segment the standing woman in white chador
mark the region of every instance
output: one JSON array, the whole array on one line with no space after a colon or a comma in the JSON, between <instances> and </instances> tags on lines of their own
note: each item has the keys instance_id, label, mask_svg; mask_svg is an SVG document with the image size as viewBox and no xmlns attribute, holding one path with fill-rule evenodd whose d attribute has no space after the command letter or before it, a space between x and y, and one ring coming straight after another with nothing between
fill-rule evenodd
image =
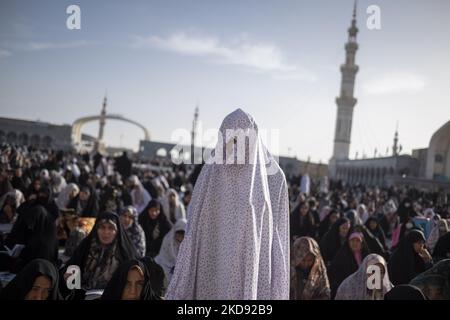
<instances>
[{"instance_id":1,"label":"standing woman in white chador","mask_svg":"<svg viewBox=\"0 0 450 320\"><path fill-rule=\"evenodd\" d=\"M289 299L289 227L288 194L285 176L273 157L262 143L256 123L251 116L238 108L224 119L220 128L218 143L211 158L207 160L197 180L188 212L188 221L185 238L181 245L177 259L174 274L168 288L166 298L179 300L198 299L224 300L237 299Z\"/></svg>"}]
</instances>

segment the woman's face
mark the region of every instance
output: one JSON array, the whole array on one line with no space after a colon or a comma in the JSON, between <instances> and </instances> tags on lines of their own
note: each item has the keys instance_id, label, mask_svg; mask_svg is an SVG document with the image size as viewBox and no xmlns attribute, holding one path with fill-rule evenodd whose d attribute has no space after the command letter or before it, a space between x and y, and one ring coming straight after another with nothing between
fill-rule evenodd
<instances>
[{"instance_id":1,"label":"woman's face","mask_svg":"<svg viewBox=\"0 0 450 320\"><path fill-rule=\"evenodd\" d=\"M32 287L25 297L25 300L45 300L48 298L50 290L51 290L51 283L50 279L46 276L39 276L35 278L37 279L35 279Z\"/></svg>"},{"instance_id":2,"label":"woman's face","mask_svg":"<svg viewBox=\"0 0 450 320\"><path fill-rule=\"evenodd\" d=\"M142 289L144 285L144 275L142 271L138 266L133 266L129 271L127 276L127 280L122 294L122 300L139 300L141 295Z\"/></svg>"},{"instance_id":3,"label":"woman's face","mask_svg":"<svg viewBox=\"0 0 450 320\"><path fill-rule=\"evenodd\" d=\"M375 220L371 220L369 223L369 229L371 230L375 230L378 224L377 223Z\"/></svg>"},{"instance_id":4,"label":"woman's face","mask_svg":"<svg viewBox=\"0 0 450 320\"><path fill-rule=\"evenodd\" d=\"M104 245L108 245L114 242L117 232L117 231L114 225L110 223L103 223L99 225L98 230L98 235L100 242Z\"/></svg>"},{"instance_id":5,"label":"woman's face","mask_svg":"<svg viewBox=\"0 0 450 320\"><path fill-rule=\"evenodd\" d=\"M313 265L315 261L315 257L312 253L308 253L302 260L301 259L298 266L302 269L305 270L309 270Z\"/></svg>"},{"instance_id":6,"label":"woman's face","mask_svg":"<svg viewBox=\"0 0 450 320\"><path fill-rule=\"evenodd\" d=\"M155 219L159 216L160 212L160 208L156 207L155 207L148 209L148 213L150 218L153 220Z\"/></svg>"},{"instance_id":7,"label":"woman's face","mask_svg":"<svg viewBox=\"0 0 450 320\"><path fill-rule=\"evenodd\" d=\"M87 201L89 199L90 195L90 193L85 191L81 191L80 193L80 197L79 197L81 201Z\"/></svg>"},{"instance_id":8,"label":"woman's face","mask_svg":"<svg viewBox=\"0 0 450 320\"><path fill-rule=\"evenodd\" d=\"M300 215L305 216L307 213L309 209L308 205L306 204L305 204L301 206L300 209Z\"/></svg>"},{"instance_id":9,"label":"woman's face","mask_svg":"<svg viewBox=\"0 0 450 320\"><path fill-rule=\"evenodd\" d=\"M339 226L339 233L341 238L345 238L347 235L350 228L350 222L347 222Z\"/></svg>"},{"instance_id":10,"label":"woman's face","mask_svg":"<svg viewBox=\"0 0 450 320\"><path fill-rule=\"evenodd\" d=\"M334 224L338 219L339 217L337 212L335 212L331 214L329 218L330 225Z\"/></svg>"},{"instance_id":11,"label":"woman's face","mask_svg":"<svg viewBox=\"0 0 450 320\"><path fill-rule=\"evenodd\" d=\"M420 253L425 247L425 242L422 240L420 240L414 243L413 244L413 248L416 253Z\"/></svg>"},{"instance_id":12,"label":"woman's face","mask_svg":"<svg viewBox=\"0 0 450 320\"><path fill-rule=\"evenodd\" d=\"M169 195L169 201L171 205L175 205L176 201L176 197L175 194L171 193Z\"/></svg>"},{"instance_id":13,"label":"woman's face","mask_svg":"<svg viewBox=\"0 0 450 320\"><path fill-rule=\"evenodd\" d=\"M120 221L123 226L127 229L128 228L131 226L134 220L134 219L131 213L127 212L120 216Z\"/></svg>"},{"instance_id":14,"label":"woman's face","mask_svg":"<svg viewBox=\"0 0 450 320\"><path fill-rule=\"evenodd\" d=\"M185 232L183 231L177 231L179 232L175 232L175 241L179 243L180 244L184 239Z\"/></svg>"},{"instance_id":15,"label":"woman's face","mask_svg":"<svg viewBox=\"0 0 450 320\"><path fill-rule=\"evenodd\" d=\"M36 180L33 185L35 191L39 191L41 187L41 183L40 180Z\"/></svg>"},{"instance_id":16,"label":"woman's face","mask_svg":"<svg viewBox=\"0 0 450 320\"><path fill-rule=\"evenodd\" d=\"M72 190L69 195L69 196L71 199L75 198L78 194L78 190L74 189L76 190Z\"/></svg>"},{"instance_id":17,"label":"woman's face","mask_svg":"<svg viewBox=\"0 0 450 320\"><path fill-rule=\"evenodd\" d=\"M362 242L360 238L354 238L350 240L349 241L349 245L352 252L357 252L361 251L362 247Z\"/></svg>"}]
</instances>

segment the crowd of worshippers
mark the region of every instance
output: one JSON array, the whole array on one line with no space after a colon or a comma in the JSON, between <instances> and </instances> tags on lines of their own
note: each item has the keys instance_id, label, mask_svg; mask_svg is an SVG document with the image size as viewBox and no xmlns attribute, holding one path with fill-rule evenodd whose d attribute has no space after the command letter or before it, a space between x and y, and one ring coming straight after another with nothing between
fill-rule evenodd
<instances>
[{"instance_id":1,"label":"crowd of worshippers","mask_svg":"<svg viewBox=\"0 0 450 320\"><path fill-rule=\"evenodd\" d=\"M11 230L0 236L0 271L16 274L3 289L0 283L0 299L21 300L83 300L90 291L102 290L101 299L112 300L152 300L163 299L174 270L178 252L186 230L189 204L194 186L202 166L189 167L154 161L147 166L137 160L133 161L125 154L115 158L94 154L47 150L4 145L0 148L0 225L12 225ZM386 188L345 185L341 182L315 183L306 175L288 177L290 214L290 298L294 300L315 300L450 299L450 236L448 224L450 206L445 193L420 191L413 188ZM80 267L81 289L69 289L66 281L70 276L66 269L73 264ZM377 266L381 276L379 286L368 288L369 266Z\"/></svg>"}]
</instances>

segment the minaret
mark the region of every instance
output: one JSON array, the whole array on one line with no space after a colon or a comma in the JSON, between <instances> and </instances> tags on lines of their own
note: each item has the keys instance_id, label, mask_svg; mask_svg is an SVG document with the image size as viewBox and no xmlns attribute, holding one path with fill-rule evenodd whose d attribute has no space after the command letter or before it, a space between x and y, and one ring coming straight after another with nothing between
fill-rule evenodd
<instances>
[{"instance_id":1,"label":"minaret","mask_svg":"<svg viewBox=\"0 0 450 320\"><path fill-rule=\"evenodd\" d=\"M100 115L99 126L99 132L96 145L96 151L100 151L100 149L103 149L103 145L104 129L106 121L106 113L107 99L106 94L103 101L102 110Z\"/></svg>"},{"instance_id":2,"label":"minaret","mask_svg":"<svg viewBox=\"0 0 450 320\"><path fill-rule=\"evenodd\" d=\"M198 121L199 109L197 105L195 109L194 117L192 125L191 138L191 160L194 165L195 162L195 142L197 127L197 123Z\"/></svg>"},{"instance_id":3,"label":"minaret","mask_svg":"<svg viewBox=\"0 0 450 320\"><path fill-rule=\"evenodd\" d=\"M397 126L394 137L394 141L392 149L393 151L393 156L397 156L399 154L398 139L398 123Z\"/></svg>"},{"instance_id":4,"label":"minaret","mask_svg":"<svg viewBox=\"0 0 450 320\"><path fill-rule=\"evenodd\" d=\"M336 161L350 158L349 155L351 132L353 112L354 107L358 101L354 97L355 76L359 69L359 68L355 63L355 55L358 48L356 37L358 30L356 26L356 0L355 0L352 19L350 28L348 30L348 40L345 46L346 56L345 63L341 65L340 69L342 75L340 92L340 96L336 98L337 110L337 114L335 128L335 132L333 154L329 166L330 175L335 178L336 172Z\"/></svg>"}]
</instances>

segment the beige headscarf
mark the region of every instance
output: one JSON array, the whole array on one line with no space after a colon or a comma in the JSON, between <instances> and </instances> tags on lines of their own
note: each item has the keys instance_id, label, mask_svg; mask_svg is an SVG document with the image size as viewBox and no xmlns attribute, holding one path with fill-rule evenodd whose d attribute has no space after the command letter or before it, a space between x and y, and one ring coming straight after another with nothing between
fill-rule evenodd
<instances>
[{"instance_id":1,"label":"beige headscarf","mask_svg":"<svg viewBox=\"0 0 450 320\"><path fill-rule=\"evenodd\" d=\"M330 299L330 287L326 269L319 247L316 241L309 237L299 237L294 243L291 252L291 270L290 293L290 300L325 300ZM304 259L308 254L312 254L316 258L306 281L302 289L299 286L297 267L303 258Z\"/></svg>"}]
</instances>

